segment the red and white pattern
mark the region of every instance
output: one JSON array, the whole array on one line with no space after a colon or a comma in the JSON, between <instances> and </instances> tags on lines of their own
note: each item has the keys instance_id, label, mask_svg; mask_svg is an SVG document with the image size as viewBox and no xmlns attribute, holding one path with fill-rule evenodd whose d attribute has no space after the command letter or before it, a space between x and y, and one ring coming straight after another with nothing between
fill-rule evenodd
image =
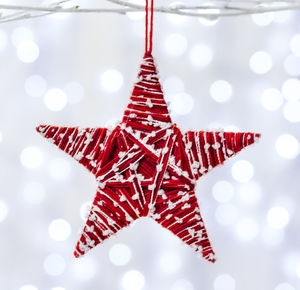
<instances>
[{"instance_id":1,"label":"red and white pattern","mask_svg":"<svg viewBox=\"0 0 300 290\"><path fill-rule=\"evenodd\" d=\"M214 262L215 258L201 215L195 192L195 186L197 179L245 147L255 142L261 135L252 133L201 132L189 132L182 134L179 129L171 120L158 78L152 55L148 52L144 57L139 74L122 121L113 131L103 128L96 128L60 127L45 125L37 126L37 131L61 149L70 155L94 174L98 184L97 192L84 228L73 255L77 257L84 255L88 251L138 218L144 216L150 217L177 236L184 242L209 261Z\"/></svg>"}]
</instances>

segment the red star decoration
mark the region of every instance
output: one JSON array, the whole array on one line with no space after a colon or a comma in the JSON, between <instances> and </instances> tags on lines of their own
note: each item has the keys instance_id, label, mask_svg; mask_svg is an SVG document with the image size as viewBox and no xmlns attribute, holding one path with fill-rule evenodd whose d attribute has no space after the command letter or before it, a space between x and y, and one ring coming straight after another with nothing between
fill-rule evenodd
<instances>
[{"instance_id":1,"label":"red star decoration","mask_svg":"<svg viewBox=\"0 0 300 290\"><path fill-rule=\"evenodd\" d=\"M79 257L140 217L145 216L150 217L174 234L209 261L214 262L215 258L201 215L194 189L197 180L203 175L258 139L261 135L252 133L209 132L203 131L182 133L176 125L172 123L157 74L152 55L148 52L144 55L139 74L122 121L113 131L103 128L60 127L47 125L38 126L37 131L65 152L70 155L94 174L98 184L97 192L84 228L73 255Z\"/></svg>"}]
</instances>

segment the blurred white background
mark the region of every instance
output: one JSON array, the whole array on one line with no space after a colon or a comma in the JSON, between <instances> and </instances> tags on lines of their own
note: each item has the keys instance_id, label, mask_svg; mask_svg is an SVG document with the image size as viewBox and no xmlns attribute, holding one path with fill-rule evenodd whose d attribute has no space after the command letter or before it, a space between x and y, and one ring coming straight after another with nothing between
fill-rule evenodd
<instances>
[{"instance_id":1,"label":"blurred white background","mask_svg":"<svg viewBox=\"0 0 300 290\"><path fill-rule=\"evenodd\" d=\"M299 158L300 144L300 33L299 12L281 12L261 15L226 18L213 21L160 14L155 15L153 54L156 60L166 98L170 103L172 118L183 130L220 129L260 132L263 136L258 144L248 148L200 180L197 187L197 195L209 235L217 255L217 262L212 264L200 259L174 236L149 219L142 219L95 249L79 260L74 258L72 253L91 201L96 190L95 178L75 161L44 140L34 130L39 123L102 127L112 125L121 118L131 92L144 51L144 15L140 13L123 16L115 14L55 15L0 25L0 288L4 290L116 290L295 290L300 289L299 207L300 197ZM157 5L169 2L156 0Z\"/></svg>"}]
</instances>

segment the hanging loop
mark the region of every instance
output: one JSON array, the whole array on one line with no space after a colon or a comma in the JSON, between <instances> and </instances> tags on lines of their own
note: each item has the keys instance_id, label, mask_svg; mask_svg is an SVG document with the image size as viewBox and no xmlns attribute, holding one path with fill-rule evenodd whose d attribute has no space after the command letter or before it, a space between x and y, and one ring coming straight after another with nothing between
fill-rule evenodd
<instances>
[{"instance_id":1,"label":"hanging loop","mask_svg":"<svg viewBox=\"0 0 300 290\"><path fill-rule=\"evenodd\" d=\"M152 47L153 29L153 12L154 0L147 0L146 0L145 11L145 51L149 53L153 52L152 51ZM150 16L149 13L149 2L150 1Z\"/></svg>"}]
</instances>

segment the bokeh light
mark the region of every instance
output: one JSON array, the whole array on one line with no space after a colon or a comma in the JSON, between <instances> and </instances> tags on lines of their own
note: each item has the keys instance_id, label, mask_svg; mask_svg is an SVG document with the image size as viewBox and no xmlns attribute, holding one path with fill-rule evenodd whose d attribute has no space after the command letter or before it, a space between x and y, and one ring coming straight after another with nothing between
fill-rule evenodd
<instances>
[{"instance_id":1,"label":"bokeh light","mask_svg":"<svg viewBox=\"0 0 300 290\"><path fill-rule=\"evenodd\" d=\"M270 12L266 13L254 14L251 16L254 23L259 26L267 26L273 22L274 18L274 14L273 12Z\"/></svg>"},{"instance_id":2,"label":"bokeh light","mask_svg":"<svg viewBox=\"0 0 300 290\"><path fill-rule=\"evenodd\" d=\"M181 265L181 261L180 257L177 253L169 251L165 251L167 252L162 252L159 257L159 269L165 274L173 274L177 272L180 269Z\"/></svg>"},{"instance_id":3,"label":"bokeh light","mask_svg":"<svg viewBox=\"0 0 300 290\"><path fill-rule=\"evenodd\" d=\"M252 164L249 161L245 160L237 160L232 167L231 172L234 179L239 182L246 182L250 180L253 177L254 173L254 168Z\"/></svg>"},{"instance_id":4,"label":"bokeh light","mask_svg":"<svg viewBox=\"0 0 300 290\"><path fill-rule=\"evenodd\" d=\"M264 74L268 72L272 67L272 59L270 55L267 52L263 51L257 51L259 52L255 52L250 58L249 62L250 68L254 73L259 74Z\"/></svg>"},{"instance_id":5,"label":"bokeh light","mask_svg":"<svg viewBox=\"0 0 300 290\"><path fill-rule=\"evenodd\" d=\"M285 227L286 227L289 222L290 218L289 212L283 207L279 206L275 206L270 209L269 210L267 214L267 221L269 226L276 229L281 229Z\"/></svg>"},{"instance_id":6,"label":"bokeh light","mask_svg":"<svg viewBox=\"0 0 300 290\"><path fill-rule=\"evenodd\" d=\"M71 266L73 266L72 270L74 277L82 281L88 281L94 278L97 273L97 264L93 258L89 257L84 257L84 259L77 259L75 263Z\"/></svg>"},{"instance_id":7,"label":"bokeh light","mask_svg":"<svg viewBox=\"0 0 300 290\"><path fill-rule=\"evenodd\" d=\"M23 166L29 169L34 169L40 167L43 161L43 154L40 149L34 146L31 146L24 148L21 153L20 159Z\"/></svg>"},{"instance_id":8,"label":"bokeh light","mask_svg":"<svg viewBox=\"0 0 300 290\"><path fill-rule=\"evenodd\" d=\"M100 83L102 88L106 91L110 93L112 93L116 92L122 87L123 83L123 76L118 70L114 69L110 69L104 72L103 72L100 78Z\"/></svg>"},{"instance_id":9,"label":"bokeh light","mask_svg":"<svg viewBox=\"0 0 300 290\"><path fill-rule=\"evenodd\" d=\"M69 161L65 159L61 158L56 158L54 159L53 159L49 162L48 167L49 173L52 178L58 180L63 180L67 179L70 175L71 171L71 166Z\"/></svg>"},{"instance_id":10,"label":"bokeh light","mask_svg":"<svg viewBox=\"0 0 300 290\"><path fill-rule=\"evenodd\" d=\"M217 102L223 103L228 101L232 97L233 91L232 87L229 82L228 82L224 80L217 80L211 85L210 90L210 94L213 99Z\"/></svg>"},{"instance_id":11,"label":"bokeh light","mask_svg":"<svg viewBox=\"0 0 300 290\"><path fill-rule=\"evenodd\" d=\"M51 238L56 241L63 241L67 239L70 236L71 232L71 227L69 223L65 220L60 218L61 219L56 219L54 220L49 224L48 231Z\"/></svg>"},{"instance_id":12,"label":"bokeh light","mask_svg":"<svg viewBox=\"0 0 300 290\"><path fill-rule=\"evenodd\" d=\"M170 100L170 110L172 114L182 115L186 115L191 112L194 107L194 101L193 97L188 94L184 92L183 92L172 95L169 95L168 100Z\"/></svg>"},{"instance_id":13,"label":"bokeh light","mask_svg":"<svg viewBox=\"0 0 300 290\"><path fill-rule=\"evenodd\" d=\"M286 119L290 122L294 123L296 122L300 122L300 101L288 101L285 105L283 109L283 114Z\"/></svg>"},{"instance_id":14,"label":"bokeh light","mask_svg":"<svg viewBox=\"0 0 300 290\"><path fill-rule=\"evenodd\" d=\"M174 282L174 284L172 284L171 289L172 290L194 290L193 284L189 281L185 279L179 279Z\"/></svg>"},{"instance_id":15,"label":"bokeh light","mask_svg":"<svg viewBox=\"0 0 300 290\"><path fill-rule=\"evenodd\" d=\"M64 258L61 255L54 253L50 254L45 258L45 259L43 263L44 269L47 274L51 276L58 276L64 273L66 267L66 263Z\"/></svg>"},{"instance_id":16,"label":"bokeh light","mask_svg":"<svg viewBox=\"0 0 300 290\"><path fill-rule=\"evenodd\" d=\"M236 226L236 234L238 238L242 241L250 241L257 237L259 230L257 222L252 218L241 218L243 219L239 220Z\"/></svg>"},{"instance_id":17,"label":"bokeh light","mask_svg":"<svg viewBox=\"0 0 300 290\"><path fill-rule=\"evenodd\" d=\"M123 266L128 264L131 258L131 252L130 248L127 245L119 243L112 246L109 252L109 258L112 263L117 266Z\"/></svg>"},{"instance_id":18,"label":"bokeh light","mask_svg":"<svg viewBox=\"0 0 300 290\"><path fill-rule=\"evenodd\" d=\"M192 65L196 67L204 67L210 64L213 58L213 53L211 49L208 45L202 44L195 44L191 49L189 53L189 59Z\"/></svg>"},{"instance_id":19,"label":"bokeh light","mask_svg":"<svg viewBox=\"0 0 300 290\"><path fill-rule=\"evenodd\" d=\"M176 76L168 76L163 82L163 88L165 93L167 93L166 95L166 99L168 98L168 94L174 94L179 93L184 91L184 83L182 79Z\"/></svg>"},{"instance_id":20,"label":"bokeh light","mask_svg":"<svg viewBox=\"0 0 300 290\"><path fill-rule=\"evenodd\" d=\"M122 278L122 286L124 290L141 290L144 286L145 282L144 275L140 272L136 270L131 270L127 272L126 272Z\"/></svg>"},{"instance_id":21,"label":"bokeh light","mask_svg":"<svg viewBox=\"0 0 300 290\"><path fill-rule=\"evenodd\" d=\"M71 104L76 104L80 103L83 100L84 96L84 90L83 86L80 83L76 82L70 82L66 84L64 88L64 91L67 96L68 102Z\"/></svg>"},{"instance_id":22,"label":"bokeh light","mask_svg":"<svg viewBox=\"0 0 300 290\"><path fill-rule=\"evenodd\" d=\"M236 284L235 280L231 275L227 274L222 274L218 276L217 276L214 282L214 290L235 290L236 288Z\"/></svg>"},{"instance_id":23,"label":"bokeh light","mask_svg":"<svg viewBox=\"0 0 300 290\"><path fill-rule=\"evenodd\" d=\"M282 88L282 93L285 98L289 101L295 101L300 100L300 82L298 79L292 78L290 79L288 79L283 83Z\"/></svg>"},{"instance_id":24,"label":"bokeh light","mask_svg":"<svg viewBox=\"0 0 300 290\"><path fill-rule=\"evenodd\" d=\"M292 52L294 55L299 57L300 55L300 34L295 34L290 41L290 48Z\"/></svg>"},{"instance_id":25,"label":"bokeh light","mask_svg":"<svg viewBox=\"0 0 300 290\"><path fill-rule=\"evenodd\" d=\"M186 37L180 34L175 33L173 34L168 35L164 42L164 47L167 53L173 56L180 56L184 54L187 48L187 42Z\"/></svg>"},{"instance_id":26,"label":"bokeh light","mask_svg":"<svg viewBox=\"0 0 300 290\"><path fill-rule=\"evenodd\" d=\"M231 204L222 204L218 206L215 213L215 217L218 223L225 226L231 225L235 223L238 217L238 212L235 206Z\"/></svg>"},{"instance_id":27,"label":"bokeh light","mask_svg":"<svg viewBox=\"0 0 300 290\"><path fill-rule=\"evenodd\" d=\"M280 107L283 103L283 98L281 92L278 90L273 88L269 88L269 89L264 90L261 96L261 102L265 109L272 111L279 109Z\"/></svg>"},{"instance_id":28,"label":"bokeh light","mask_svg":"<svg viewBox=\"0 0 300 290\"><path fill-rule=\"evenodd\" d=\"M253 181L251 181L249 182L240 184L238 188L237 193L238 198L243 204L248 205L253 205L257 204L260 200L262 195L262 191L261 186L257 183Z\"/></svg>"},{"instance_id":29,"label":"bokeh light","mask_svg":"<svg viewBox=\"0 0 300 290\"><path fill-rule=\"evenodd\" d=\"M44 185L38 182L36 182L32 181L34 182L29 182L24 185L23 192L23 198L27 203L35 205L36 204L38 204L44 201L46 193L45 194L45 189Z\"/></svg>"},{"instance_id":30,"label":"bokeh light","mask_svg":"<svg viewBox=\"0 0 300 290\"><path fill-rule=\"evenodd\" d=\"M274 247L278 246L283 242L284 238L284 231L277 229L275 229L269 226L265 226L262 231L262 239L264 243L265 243L267 247Z\"/></svg>"},{"instance_id":31,"label":"bokeh light","mask_svg":"<svg viewBox=\"0 0 300 290\"><path fill-rule=\"evenodd\" d=\"M17 55L20 60L25 63L32 63L37 60L37 59L39 56L39 48L37 44L35 42L31 41L24 41L19 44L17 48Z\"/></svg>"},{"instance_id":32,"label":"bokeh light","mask_svg":"<svg viewBox=\"0 0 300 290\"><path fill-rule=\"evenodd\" d=\"M212 192L215 199L217 201L222 203L230 201L233 198L234 194L234 189L233 185L229 182L225 180L221 180L214 184L213 189L212 187Z\"/></svg>"},{"instance_id":33,"label":"bokeh light","mask_svg":"<svg viewBox=\"0 0 300 290\"><path fill-rule=\"evenodd\" d=\"M274 290L296 290L293 286L288 283L281 283L275 287Z\"/></svg>"},{"instance_id":34,"label":"bokeh light","mask_svg":"<svg viewBox=\"0 0 300 290\"><path fill-rule=\"evenodd\" d=\"M45 92L47 88L47 83L45 79L42 76L38 75L32 75L28 77L25 82L25 90L28 95L34 97L41 97Z\"/></svg>"},{"instance_id":35,"label":"bokeh light","mask_svg":"<svg viewBox=\"0 0 300 290\"><path fill-rule=\"evenodd\" d=\"M0 30L0 52L4 51L6 49L8 42L7 35L5 31L1 29Z\"/></svg>"},{"instance_id":36,"label":"bokeh light","mask_svg":"<svg viewBox=\"0 0 300 290\"><path fill-rule=\"evenodd\" d=\"M4 221L6 218L8 214L8 207L6 203L7 202L5 202L1 200L0 201L0 222Z\"/></svg>"},{"instance_id":37,"label":"bokeh light","mask_svg":"<svg viewBox=\"0 0 300 290\"><path fill-rule=\"evenodd\" d=\"M14 28L11 35L11 40L14 46L17 47L22 43L26 41L34 41L35 39L33 31L29 28L24 26L19 26L15 28Z\"/></svg>"},{"instance_id":38,"label":"bokeh light","mask_svg":"<svg viewBox=\"0 0 300 290\"><path fill-rule=\"evenodd\" d=\"M26 284L28 285L24 285L19 288L19 290L37 290L39 289L35 286L31 284Z\"/></svg>"},{"instance_id":39,"label":"bokeh light","mask_svg":"<svg viewBox=\"0 0 300 290\"><path fill-rule=\"evenodd\" d=\"M44 97L44 103L49 110L54 111L59 111L63 109L67 104L67 97L63 90L56 88L52 88L54 89L49 89L46 93Z\"/></svg>"},{"instance_id":40,"label":"bokeh light","mask_svg":"<svg viewBox=\"0 0 300 290\"><path fill-rule=\"evenodd\" d=\"M295 77L300 75L300 57L298 57L294 55L290 55L285 59L284 64L285 71L291 76Z\"/></svg>"},{"instance_id":41,"label":"bokeh light","mask_svg":"<svg viewBox=\"0 0 300 290\"><path fill-rule=\"evenodd\" d=\"M276 141L275 146L277 153L282 157L288 159L293 159L297 157L300 151L300 148L298 140L292 135L288 134L283 134L279 136Z\"/></svg>"}]
</instances>

